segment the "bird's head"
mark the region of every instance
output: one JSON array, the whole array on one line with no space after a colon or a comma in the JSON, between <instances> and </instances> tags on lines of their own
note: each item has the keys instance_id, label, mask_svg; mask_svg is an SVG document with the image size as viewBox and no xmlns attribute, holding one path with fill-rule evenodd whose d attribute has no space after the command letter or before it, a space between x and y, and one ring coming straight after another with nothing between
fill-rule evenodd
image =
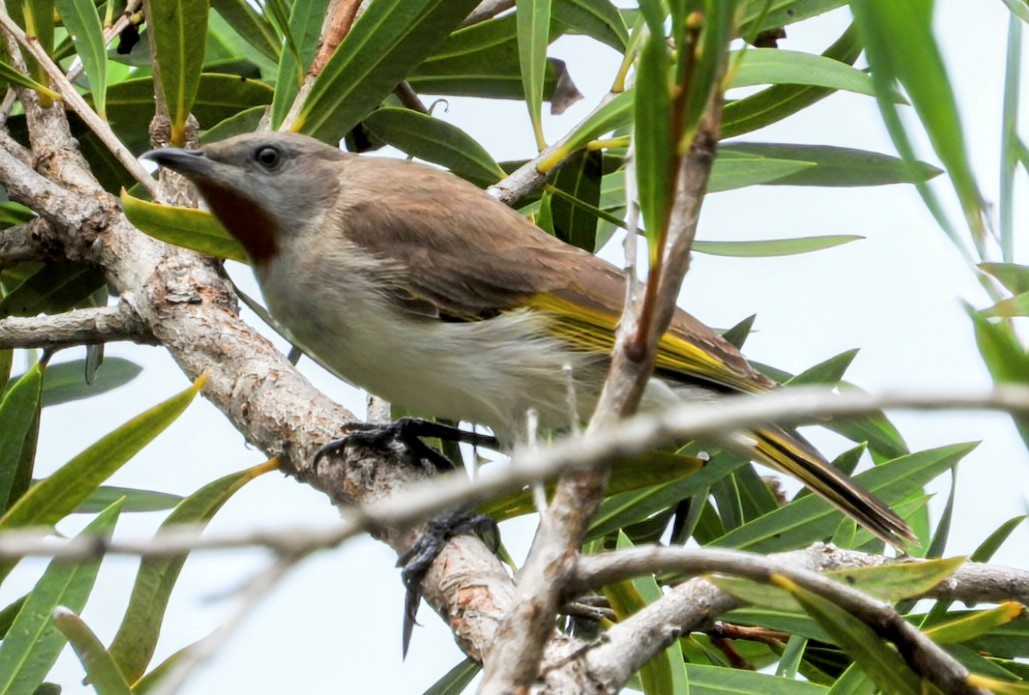
<instances>
[{"instance_id":1,"label":"bird's head","mask_svg":"<svg viewBox=\"0 0 1029 695\"><path fill-rule=\"evenodd\" d=\"M313 211L330 208L339 188L340 163L349 156L335 148L307 136L285 133L255 133L242 135L195 149L164 148L145 153L143 157L182 174L193 183L218 219L243 245L252 261L258 265L268 262L277 252L283 235L301 227L297 222L310 219Z\"/></svg>"}]
</instances>

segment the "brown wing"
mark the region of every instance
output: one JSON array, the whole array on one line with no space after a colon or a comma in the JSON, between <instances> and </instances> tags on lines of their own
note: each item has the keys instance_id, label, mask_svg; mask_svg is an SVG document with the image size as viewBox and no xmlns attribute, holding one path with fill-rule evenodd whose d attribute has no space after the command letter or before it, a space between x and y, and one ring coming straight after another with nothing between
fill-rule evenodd
<instances>
[{"instance_id":1,"label":"brown wing","mask_svg":"<svg viewBox=\"0 0 1029 695\"><path fill-rule=\"evenodd\" d=\"M351 157L343 173L341 201L349 240L389 261L389 292L398 304L417 314L452 320L478 320L528 304L554 314L556 330L577 348L610 354L624 296L624 280L621 271L589 253L559 241L473 185L450 174L414 163L382 158ZM768 389L775 384L751 368L736 348L687 313L678 310L658 349L657 367L667 376L701 380L745 391ZM347 197L350 190L397 190L387 206L379 199Z\"/></svg>"}]
</instances>

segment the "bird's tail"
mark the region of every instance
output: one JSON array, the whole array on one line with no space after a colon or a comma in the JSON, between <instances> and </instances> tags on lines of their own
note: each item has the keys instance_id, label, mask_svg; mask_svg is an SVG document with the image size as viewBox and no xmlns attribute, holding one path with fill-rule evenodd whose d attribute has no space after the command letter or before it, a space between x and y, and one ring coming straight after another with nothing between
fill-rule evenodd
<instances>
[{"instance_id":1,"label":"bird's tail","mask_svg":"<svg viewBox=\"0 0 1029 695\"><path fill-rule=\"evenodd\" d=\"M760 461L797 479L813 492L817 494L885 542L901 550L917 539L908 524L883 502L862 488L849 477L835 468L811 447L777 427L761 428L752 433L757 442L752 450Z\"/></svg>"}]
</instances>

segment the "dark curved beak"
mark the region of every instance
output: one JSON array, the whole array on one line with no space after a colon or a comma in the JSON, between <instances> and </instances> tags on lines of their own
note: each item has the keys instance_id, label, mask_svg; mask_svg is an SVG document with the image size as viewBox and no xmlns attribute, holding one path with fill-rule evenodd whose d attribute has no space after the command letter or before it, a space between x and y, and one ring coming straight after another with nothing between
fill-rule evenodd
<instances>
[{"instance_id":1,"label":"dark curved beak","mask_svg":"<svg viewBox=\"0 0 1029 695\"><path fill-rule=\"evenodd\" d=\"M173 148L162 148L144 153L141 157L155 162L161 166L166 167L187 176L198 176L203 177L210 174L213 168L213 163L202 150Z\"/></svg>"}]
</instances>

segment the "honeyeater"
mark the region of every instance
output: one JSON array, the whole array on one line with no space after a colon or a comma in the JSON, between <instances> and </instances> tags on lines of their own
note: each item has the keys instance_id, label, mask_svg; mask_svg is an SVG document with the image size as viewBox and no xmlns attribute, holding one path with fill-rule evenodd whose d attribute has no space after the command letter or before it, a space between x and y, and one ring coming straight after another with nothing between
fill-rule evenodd
<instances>
[{"instance_id":1,"label":"honeyeater","mask_svg":"<svg viewBox=\"0 0 1029 695\"><path fill-rule=\"evenodd\" d=\"M625 292L623 272L588 252L560 241L473 185L449 173L414 162L350 154L306 136L282 133L240 135L196 150L162 149L148 153L149 159L189 177L213 213L246 250L271 315L288 330L290 339L350 382L394 403L422 414L487 425L508 445L524 436L527 411L534 408L543 429L569 426L569 378L582 412L591 413L606 375ZM753 368L733 345L684 311L677 310L658 347L655 370L642 398L641 409L661 408L689 399L712 399L731 392L761 392L777 385ZM833 467L806 442L772 425L740 435L752 458L794 477L884 541L897 546L914 537L908 525L886 505Z\"/></svg>"}]
</instances>

